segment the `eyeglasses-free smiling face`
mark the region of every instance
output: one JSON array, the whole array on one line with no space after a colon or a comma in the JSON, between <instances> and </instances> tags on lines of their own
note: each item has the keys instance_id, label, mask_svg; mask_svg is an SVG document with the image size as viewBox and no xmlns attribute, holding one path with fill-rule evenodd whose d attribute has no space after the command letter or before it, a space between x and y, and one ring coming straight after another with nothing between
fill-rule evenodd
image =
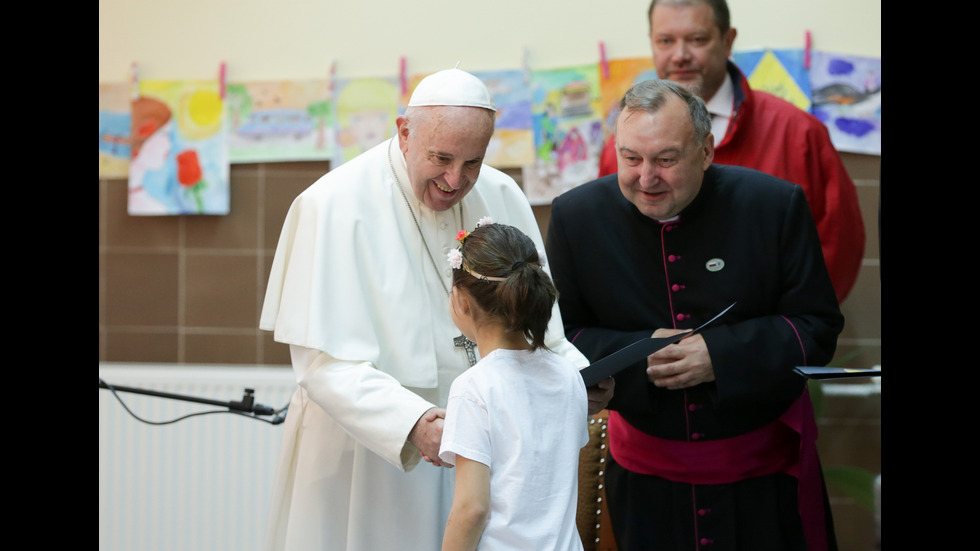
<instances>
[{"instance_id":1,"label":"eyeglasses-free smiling face","mask_svg":"<svg viewBox=\"0 0 980 551\"><path fill-rule=\"evenodd\" d=\"M405 115L397 119L399 145L405 156L407 169L413 192L418 200L435 211L443 211L453 207L471 190L476 183L489 142L494 130L493 114L485 109L474 107L439 106L414 108Z\"/></svg>"},{"instance_id":2,"label":"eyeglasses-free smiling face","mask_svg":"<svg viewBox=\"0 0 980 551\"><path fill-rule=\"evenodd\" d=\"M654 114L643 110L624 110L618 117L615 136L618 159L618 179L621 193L645 215L656 220L667 220L677 215L692 202L700 190L704 173L713 159L713 136L709 133L701 143L695 142L693 125L688 105L678 97L672 97Z\"/></svg>"},{"instance_id":3,"label":"eyeglasses-free smiling face","mask_svg":"<svg viewBox=\"0 0 980 551\"><path fill-rule=\"evenodd\" d=\"M723 35L714 20L713 10L708 4L686 5L676 5L657 3L652 11L650 25L650 36L654 65L659 77L679 83L697 94L707 101L717 92L727 75L726 61L730 55L737 31L730 27Z\"/></svg>"}]
</instances>

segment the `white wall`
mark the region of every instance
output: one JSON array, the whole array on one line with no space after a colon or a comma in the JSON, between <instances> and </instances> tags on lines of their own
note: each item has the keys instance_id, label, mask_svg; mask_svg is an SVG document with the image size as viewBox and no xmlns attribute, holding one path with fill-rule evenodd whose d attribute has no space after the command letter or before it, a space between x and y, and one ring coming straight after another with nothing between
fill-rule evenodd
<instances>
[{"instance_id":1,"label":"white wall","mask_svg":"<svg viewBox=\"0 0 980 551\"><path fill-rule=\"evenodd\" d=\"M525 47L530 68L547 69L597 61L600 41L604 42L608 59L648 56L646 0L241 0L100 0L99 29L99 83L128 82L132 62L138 62L141 79L216 79L220 62L226 62L228 81L324 78L335 61L338 77L397 76L401 56L406 57L408 74L427 73L447 68L461 60L461 68L476 71L522 67ZM801 48L807 29L811 32L813 49L876 57L881 57L881 0L729 0L733 25L738 31L735 49L755 47Z\"/></svg>"}]
</instances>

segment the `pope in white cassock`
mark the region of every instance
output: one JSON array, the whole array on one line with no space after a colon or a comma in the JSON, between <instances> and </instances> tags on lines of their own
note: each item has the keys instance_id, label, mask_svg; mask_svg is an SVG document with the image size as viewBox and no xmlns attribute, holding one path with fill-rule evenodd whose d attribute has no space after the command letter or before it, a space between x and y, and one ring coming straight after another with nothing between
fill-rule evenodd
<instances>
[{"instance_id":1,"label":"pope in white cassock","mask_svg":"<svg viewBox=\"0 0 980 551\"><path fill-rule=\"evenodd\" d=\"M448 298L453 276L445 255L456 246L456 233L485 217L520 228L544 250L541 235L526 197L511 177L481 163L494 129L495 108L490 92L479 79L457 68L423 78L413 93L404 116L397 118L397 136L327 173L295 199L288 212L276 251L260 323L261 329L274 331L275 341L290 344L291 362L299 385L289 405L275 481L266 544L267 550L439 550L453 495L453 471L441 465L438 456L447 396L453 379L476 361L478 354L451 321ZM589 361L565 340L557 304L549 328L548 347L582 367ZM589 389L590 413L601 411L612 395L612 387Z\"/></svg>"}]
</instances>

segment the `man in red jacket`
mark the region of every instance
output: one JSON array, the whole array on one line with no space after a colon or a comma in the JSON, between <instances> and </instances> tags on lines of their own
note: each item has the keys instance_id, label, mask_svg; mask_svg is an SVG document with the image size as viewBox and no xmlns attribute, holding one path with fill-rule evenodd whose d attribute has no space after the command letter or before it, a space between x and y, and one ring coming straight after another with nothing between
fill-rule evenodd
<instances>
[{"instance_id":1,"label":"man in red jacket","mask_svg":"<svg viewBox=\"0 0 980 551\"><path fill-rule=\"evenodd\" d=\"M648 11L654 65L660 78L677 82L694 91L704 99L712 116L712 133L715 137L715 163L743 166L759 170L800 185L804 190L817 226L825 259L838 301L843 301L854 285L863 257L865 234L855 186L848 175L823 123L808 113L783 100L765 92L751 90L745 77L729 59L737 30L730 26L729 10L725 0L653 0ZM610 136L600 158L600 177L617 171L615 136Z\"/></svg>"}]
</instances>

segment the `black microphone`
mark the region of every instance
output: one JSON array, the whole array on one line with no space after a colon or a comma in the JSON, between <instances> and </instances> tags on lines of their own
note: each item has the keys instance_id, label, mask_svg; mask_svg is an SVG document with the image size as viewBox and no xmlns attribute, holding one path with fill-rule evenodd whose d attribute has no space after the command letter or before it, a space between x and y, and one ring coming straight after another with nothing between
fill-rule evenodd
<instances>
[{"instance_id":1,"label":"black microphone","mask_svg":"<svg viewBox=\"0 0 980 551\"><path fill-rule=\"evenodd\" d=\"M238 402L229 402L229 408L231 409L248 413L253 413L259 415L274 415L275 411L273 408L259 404L254 404L254 389L246 388L242 401Z\"/></svg>"}]
</instances>

